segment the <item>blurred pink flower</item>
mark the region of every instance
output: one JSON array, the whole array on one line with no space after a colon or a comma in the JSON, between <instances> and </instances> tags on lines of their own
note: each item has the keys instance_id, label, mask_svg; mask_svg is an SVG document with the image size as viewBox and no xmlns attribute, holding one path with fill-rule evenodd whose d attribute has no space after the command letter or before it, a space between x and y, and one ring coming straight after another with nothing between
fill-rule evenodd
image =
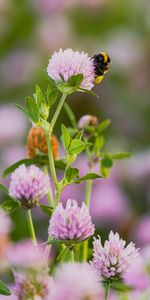
<instances>
[{"instance_id":1,"label":"blurred pink flower","mask_svg":"<svg viewBox=\"0 0 150 300\"><path fill-rule=\"evenodd\" d=\"M72 75L83 74L83 80L80 85L82 89L83 88L90 90L94 85L94 76L95 78L94 70L94 66L92 61L90 57L86 54L84 52L74 51L73 50L68 48L69 49L64 50L64 52L61 48L58 52L54 52L54 53L50 59L48 64L47 71L48 75L53 79L57 81L62 81L61 75L63 77L65 82L67 82Z\"/></svg>"},{"instance_id":2,"label":"blurred pink flower","mask_svg":"<svg viewBox=\"0 0 150 300\"><path fill-rule=\"evenodd\" d=\"M90 266L88 264L74 263L69 263L61 266L60 266L56 272L55 281L54 294L52 298L54 300L67 300L65 299L72 300L81 300L85 299L98 300L104 300L104 292L99 279L95 272L91 270Z\"/></svg>"},{"instance_id":3,"label":"blurred pink flower","mask_svg":"<svg viewBox=\"0 0 150 300\"><path fill-rule=\"evenodd\" d=\"M52 278L48 276L48 271L46 268L36 272L30 272L22 273L14 272L15 282L14 292L17 296L17 299L25 300L29 299L36 300L47 300L51 299L50 296L53 286L53 282Z\"/></svg>"},{"instance_id":4,"label":"blurred pink flower","mask_svg":"<svg viewBox=\"0 0 150 300\"><path fill-rule=\"evenodd\" d=\"M59 203L54 211L50 220L48 231L49 236L55 239L66 241L65 240L81 241L85 240L91 236L94 232L94 226L92 223L89 213L88 209L83 202L81 207L79 207L76 200L68 199L65 209L62 204L63 203Z\"/></svg>"},{"instance_id":5,"label":"blurred pink flower","mask_svg":"<svg viewBox=\"0 0 150 300\"><path fill-rule=\"evenodd\" d=\"M71 30L67 20L64 16L60 15L52 15L51 18L43 19L41 21L37 30L37 40L38 48L42 50L46 55L51 52L55 51L55 49L59 49L61 47L65 47L65 46L69 40L71 35Z\"/></svg>"},{"instance_id":6,"label":"blurred pink flower","mask_svg":"<svg viewBox=\"0 0 150 300\"><path fill-rule=\"evenodd\" d=\"M4 85L12 87L14 86L21 85L25 83L30 81L32 77L34 72L36 71L38 63L38 59L34 52L24 49L16 49L5 57L4 56L3 60L0 65L2 81Z\"/></svg>"},{"instance_id":7,"label":"blurred pink flower","mask_svg":"<svg viewBox=\"0 0 150 300\"><path fill-rule=\"evenodd\" d=\"M119 187L119 185L111 180L107 179L101 179L100 181L99 179L99 184L94 184L93 189L91 200L91 209L90 209L93 220L97 225L104 223L102 224L112 223L113 221L117 222L121 221L122 222L126 220L129 215L128 200Z\"/></svg>"},{"instance_id":8,"label":"blurred pink flower","mask_svg":"<svg viewBox=\"0 0 150 300\"><path fill-rule=\"evenodd\" d=\"M137 244L142 245L142 246L146 245L150 243L150 229L149 231L150 225L150 216L146 215L138 219L136 223L133 228L132 235Z\"/></svg>"},{"instance_id":9,"label":"blurred pink flower","mask_svg":"<svg viewBox=\"0 0 150 300\"><path fill-rule=\"evenodd\" d=\"M133 287L134 290L140 290L138 291L144 290L148 288L150 284L150 278L146 272L146 267L142 253L133 261L133 262L127 272L124 273L123 277L126 284L132 287Z\"/></svg>"},{"instance_id":10,"label":"blurred pink flower","mask_svg":"<svg viewBox=\"0 0 150 300\"><path fill-rule=\"evenodd\" d=\"M39 13L45 15L51 15L61 10L61 8L62 8L65 1L63 0L33 0L33 2L35 6L36 9L38 9Z\"/></svg>"},{"instance_id":11,"label":"blurred pink flower","mask_svg":"<svg viewBox=\"0 0 150 300\"><path fill-rule=\"evenodd\" d=\"M122 276L123 272L125 272L130 267L131 263L135 260L138 255L138 251L135 247L133 243L131 241L126 247L126 241L120 239L119 235L120 234L116 233L115 234L111 231L109 235L109 239L105 241L104 246L103 245L102 247L100 235L98 239L94 238L94 243L93 241L94 248L93 255L93 259L91 262L91 264L94 269L98 274L104 278L117 278Z\"/></svg>"},{"instance_id":12,"label":"blurred pink flower","mask_svg":"<svg viewBox=\"0 0 150 300\"><path fill-rule=\"evenodd\" d=\"M18 145L13 146L5 147L7 148L3 150L5 151L2 151L1 156L2 161L4 166L7 167L11 165L12 164L13 164L19 160L20 160L26 157L26 151L25 147Z\"/></svg>"},{"instance_id":13,"label":"blurred pink flower","mask_svg":"<svg viewBox=\"0 0 150 300\"><path fill-rule=\"evenodd\" d=\"M106 43L105 47L110 54L110 56L116 67L122 68L123 67L125 71L129 71L134 66L136 66L137 62L139 65L139 60L143 58L143 50L141 46L140 40L137 34L137 37L134 32L128 30L120 29L120 32L119 30L111 31L110 35L108 39L108 43Z\"/></svg>"},{"instance_id":14,"label":"blurred pink flower","mask_svg":"<svg viewBox=\"0 0 150 300\"><path fill-rule=\"evenodd\" d=\"M16 108L12 107L8 105L2 105L0 108L0 119L1 123L0 130L0 143L2 146L6 143L11 142L11 144L15 140L23 139L24 137L25 132L27 128L27 122L22 112L21 112Z\"/></svg>"},{"instance_id":15,"label":"blurred pink flower","mask_svg":"<svg viewBox=\"0 0 150 300\"><path fill-rule=\"evenodd\" d=\"M32 240L23 240L21 241L10 245L6 253L6 257L10 265L14 267L28 268L37 267L43 264L43 258L44 250L43 246L34 247L31 241Z\"/></svg>"},{"instance_id":16,"label":"blurred pink flower","mask_svg":"<svg viewBox=\"0 0 150 300\"><path fill-rule=\"evenodd\" d=\"M91 202L90 211L92 218L93 222L97 225L103 225L101 224L109 225L114 222L118 226L121 220L121 224L126 221L127 221L130 215L130 209L128 203L128 199L119 186L119 179L120 175L119 166L114 166L111 171L110 179L98 179L94 180L93 185L91 197ZM71 186L67 186L64 190L61 196L61 200L64 204L66 200L71 194L74 199L78 199L78 203L83 203L85 196L85 183L82 183L77 186L76 184L72 184ZM89 172L89 168L88 163L85 157L80 157L74 165L75 167L79 168L80 172L80 176L83 176ZM94 167L94 172L99 174L99 168L98 164Z\"/></svg>"}]
</instances>

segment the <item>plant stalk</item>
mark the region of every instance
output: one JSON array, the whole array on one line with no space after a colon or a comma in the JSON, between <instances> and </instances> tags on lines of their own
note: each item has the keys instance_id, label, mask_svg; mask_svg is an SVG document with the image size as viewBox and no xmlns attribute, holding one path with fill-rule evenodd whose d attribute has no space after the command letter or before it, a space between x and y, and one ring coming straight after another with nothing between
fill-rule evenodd
<instances>
[{"instance_id":1,"label":"plant stalk","mask_svg":"<svg viewBox=\"0 0 150 300\"><path fill-rule=\"evenodd\" d=\"M106 288L105 299L105 300L109 300L109 294L110 288L110 284L107 284Z\"/></svg>"},{"instance_id":2,"label":"plant stalk","mask_svg":"<svg viewBox=\"0 0 150 300\"><path fill-rule=\"evenodd\" d=\"M90 207L90 201L91 197L92 187L93 180L88 180L86 184L85 200L85 203L88 208ZM86 262L88 258L88 240L86 240L83 244L83 261ZM92 168L90 168L90 171L92 171Z\"/></svg>"},{"instance_id":3,"label":"plant stalk","mask_svg":"<svg viewBox=\"0 0 150 300\"><path fill-rule=\"evenodd\" d=\"M62 94L62 96L57 107L53 117L51 121L51 130L52 132L54 127L60 112L64 104L65 100L67 96L67 94Z\"/></svg>"},{"instance_id":4,"label":"plant stalk","mask_svg":"<svg viewBox=\"0 0 150 300\"><path fill-rule=\"evenodd\" d=\"M37 246L37 242L35 233L32 217L30 208L27 212L28 225L30 233L31 238L34 246Z\"/></svg>"}]
</instances>

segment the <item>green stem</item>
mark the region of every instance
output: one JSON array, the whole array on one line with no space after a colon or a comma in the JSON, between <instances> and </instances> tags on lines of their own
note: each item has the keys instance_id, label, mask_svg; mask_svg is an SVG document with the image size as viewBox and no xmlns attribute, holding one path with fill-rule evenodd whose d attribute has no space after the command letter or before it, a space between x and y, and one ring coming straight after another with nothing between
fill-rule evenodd
<instances>
[{"instance_id":1,"label":"green stem","mask_svg":"<svg viewBox=\"0 0 150 300\"><path fill-rule=\"evenodd\" d=\"M110 284L107 284L106 288L105 299L106 300L110 299L109 298Z\"/></svg>"},{"instance_id":2,"label":"green stem","mask_svg":"<svg viewBox=\"0 0 150 300\"><path fill-rule=\"evenodd\" d=\"M48 152L49 164L50 169L53 182L54 185L57 190L57 180L56 173L55 169L53 156L51 143L50 138L51 135L46 131L45 130L47 144L48 148Z\"/></svg>"},{"instance_id":3,"label":"green stem","mask_svg":"<svg viewBox=\"0 0 150 300\"><path fill-rule=\"evenodd\" d=\"M67 96L66 94L62 94L62 96L57 107L53 117L51 121L51 131L52 131L54 127L60 112L64 104L65 100Z\"/></svg>"},{"instance_id":4,"label":"green stem","mask_svg":"<svg viewBox=\"0 0 150 300\"><path fill-rule=\"evenodd\" d=\"M55 200L57 206L58 202L59 204L60 198L60 197L62 190L57 188Z\"/></svg>"},{"instance_id":5,"label":"green stem","mask_svg":"<svg viewBox=\"0 0 150 300\"><path fill-rule=\"evenodd\" d=\"M85 203L88 208L90 206L90 202L92 189L92 185L93 181L92 180L88 180L86 186L85 199ZM88 240L86 240L83 244L83 261L86 262L88 258ZM92 168L90 168L90 171L92 171Z\"/></svg>"},{"instance_id":6,"label":"green stem","mask_svg":"<svg viewBox=\"0 0 150 300\"><path fill-rule=\"evenodd\" d=\"M87 180L86 188L85 195L85 203L87 206L88 208L90 205L90 201L91 197L92 187L93 180Z\"/></svg>"},{"instance_id":7,"label":"green stem","mask_svg":"<svg viewBox=\"0 0 150 300\"><path fill-rule=\"evenodd\" d=\"M66 103L64 103L64 108L67 115L74 129L75 128L76 130L77 126L76 119L74 114L72 110L68 104Z\"/></svg>"},{"instance_id":8,"label":"green stem","mask_svg":"<svg viewBox=\"0 0 150 300\"><path fill-rule=\"evenodd\" d=\"M31 238L34 246L37 246L37 242L35 232L33 223L32 219L31 210L29 210L27 211L28 225L29 229Z\"/></svg>"},{"instance_id":9,"label":"green stem","mask_svg":"<svg viewBox=\"0 0 150 300\"><path fill-rule=\"evenodd\" d=\"M52 193L51 187L50 185L49 190L47 194L48 198L48 202L49 206L50 206L54 207L55 205ZM46 175L49 175L48 168L46 164L44 167L44 171Z\"/></svg>"},{"instance_id":10,"label":"green stem","mask_svg":"<svg viewBox=\"0 0 150 300\"><path fill-rule=\"evenodd\" d=\"M71 262L75 262L74 251L75 250L71 250Z\"/></svg>"}]
</instances>

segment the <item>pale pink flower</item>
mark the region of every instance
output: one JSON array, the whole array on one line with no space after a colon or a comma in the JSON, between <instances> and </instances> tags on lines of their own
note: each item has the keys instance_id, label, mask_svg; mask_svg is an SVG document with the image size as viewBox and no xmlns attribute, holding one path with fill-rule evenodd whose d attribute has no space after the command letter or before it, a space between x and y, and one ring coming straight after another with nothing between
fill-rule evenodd
<instances>
[{"instance_id":1,"label":"pale pink flower","mask_svg":"<svg viewBox=\"0 0 150 300\"><path fill-rule=\"evenodd\" d=\"M42 246L34 247L31 241L32 240L22 240L22 241L10 245L6 253L6 257L10 265L14 267L28 268L37 267L41 265L42 265L43 262L42 258L43 259L44 250Z\"/></svg>"},{"instance_id":2,"label":"pale pink flower","mask_svg":"<svg viewBox=\"0 0 150 300\"><path fill-rule=\"evenodd\" d=\"M56 81L62 81L62 76L65 82L67 82L72 75L83 74L83 80L80 85L81 88L84 88L90 90L94 85L94 78L95 76L94 71L94 67L93 62L89 56L83 52L75 51L71 50L73 49L68 49L64 50L64 52L61 48L59 51L54 53L50 59L49 62L47 69L47 72L50 77Z\"/></svg>"},{"instance_id":3,"label":"pale pink flower","mask_svg":"<svg viewBox=\"0 0 150 300\"><path fill-rule=\"evenodd\" d=\"M26 208L32 208L38 205L41 198L47 193L49 189L50 181L48 175L45 175L39 168L34 165L27 167L23 164L22 164L12 173L11 178L9 190L9 193L11 196L20 200L22 206Z\"/></svg>"},{"instance_id":4,"label":"pale pink flower","mask_svg":"<svg viewBox=\"0 0 150 300\"><path fill-rule=\"evenodd\" d=\"M89 214L88 208L86 206L83 202L81 207L79 207L76 200L73 200L69 199L66 204L66 207L63 207L62 203L59 203L56 208L50 220L48 232L49 236L55 239L66 241L64 240L71 240L80 242L81 241L85 240L94 234L94 226L92 223L91 218Z\"/></svg>"},{"instance_id":5,"label":"pale pink flower","mask_svg":"<svg viewBox=\"0 0 150 300\"><path fill-rule=\"evenodd\" d=\"M29 299L36 300L47 300L51 299L50 297L52 289L53 289L53 281L51 277L49 277L47 269L43 269L37 272L23 273L14 272L15 282L14 292L17 297L17 299L25 300Z\"/></svg>"},{"instance_id":6,"label":"pale pink flower","mask_svg":"<svg viewBox=\"0 0 150 300\"><path fill-rule=\"evenodd\" d=\"M121 274L126 271L138 254L138 250L137 250L132 242L126 246L126 241L125 241L121 239L120 238L118 233L115 234L111 231L109 235L109 240L105 240L104 246L102 246L100 236L97 240L95 237L93 244L94 246L93 259L91 263L91 264L97 273L104 278L119 278L123 275Z\"/></svg>"},{"instance_id":7,"label":"pale pink flower","mask_svg":"<svg viewBox=\"0 0 150 300\"><path fill-rule=\"evenodd\" d=\"M100 282L100 280L96 273L92 270L88 264L74 263L68 263L59 267L56 273L55 280L54 294L52 298L52 300L83 300L87 299L94 300L103 300L104 298L104 292Z\"/></svg>"}]
</instances>

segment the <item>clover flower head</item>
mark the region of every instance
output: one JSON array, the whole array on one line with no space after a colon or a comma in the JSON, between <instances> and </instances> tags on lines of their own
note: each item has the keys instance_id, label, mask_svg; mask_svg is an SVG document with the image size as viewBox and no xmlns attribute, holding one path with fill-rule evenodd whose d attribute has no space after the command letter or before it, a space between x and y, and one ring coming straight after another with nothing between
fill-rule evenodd
<instances>
[{"instance_id":1,"label":"clover flower head","mask_svg":"<svg viewBox=\"0 0 150 300\"><path fill-rule=\"evenodd\" d=\"M67 263L58 268L56 272L55 281L54 294L52 299L55 300L64 300L68 299L77 300L83 300L87 299L94 300L103 300L104 298L104 294L103 289L100 283L100 280L96 273L92 270L88 264L84 263L85 264L77 263Z\"/></svg>"},{"instance_id":2,"label":"clover flower head","mask_svg":"<svg viewBox=\"0 0 150 300\"><path fill-rule=\"evenodd\" d=\"M52 278L48 276L48 271L47 269L43 269L38 272L32 272L32 271L24 273L19 273L15 271L14 274L15 281L14 292L17 297L17 299L25 300L29 299L36 300L46 300L50 299L51 289L52 291L53 283Z\"/></svg>"},{"instance_id":3,"label":"clover flower head","mask_svg":"<svg viewBox=\"0 0 150 300\"><path fill-rule=\"evenodd\" d=\"M66 204L66 205L65 209L62 204L63 203L59 203L56 208L50 220L48 232L49 236L53 238L54 239L66 241L64 240L71 240L80 242L81 241L85 240L91 236L94 232L94 225L92 224L91 217L90 217L88 209L84 203L83 203L81 207L79 207L76 200L73 200L69 199Z\"/></svg>"},{"instance_id":4,"label":"clover flower head","mask_svg":"<svg viewBox=\"0 0 150 300\"><path fill-rule=\"evenodd\" d=\"M47 72L50 77L56 81L62 81L62 77L66 83L73 75L83 74L83 80L80 85L80 87L86 89L91 90L94 85L94 80L95 76L94 67L93 61L91 59L86 53L77 51L73 51L72 49L68 49L64 50L64 52L61 48L59 51L54 53L50 59L49 62L47 69Z\"/></svg>"},{"instance_id":5,"label":"clover flower head","mask_svg":"<svg viewBox=\"0 0 150 300\"><path fill-rule=\"evenodd\" d=\"M97 273L104 278L117 278L122 276L123 272L127 271L127 270L133 261L138 255L138 249L136 249L134 244L132 243L134 242L129 243L128 246L124 246L126 245L126 241L120 239L119 235L120 234L116 233L115 234L111 231L109 235L109 240L105 240L104 246L102 246L100 236L99 239L94 239L93 243L94 247L93 259L91 263L91 264Z\"/></svg>"},{"instance_id":6,"label":"clover flower head","mask_svg":"<svg viewBox=\"0 0 150 300\"><path fill-rule=\"evenodd\" d=\"M41 198L48 192L50 183L49 177L42 172L39 168L34 165L27 167L23 164L22 164L13 172L11 176L11 180L9 189L9 193L11 196L20 200L22 207L30 209L38 205Z\"/></svg>"}]
</instances>

